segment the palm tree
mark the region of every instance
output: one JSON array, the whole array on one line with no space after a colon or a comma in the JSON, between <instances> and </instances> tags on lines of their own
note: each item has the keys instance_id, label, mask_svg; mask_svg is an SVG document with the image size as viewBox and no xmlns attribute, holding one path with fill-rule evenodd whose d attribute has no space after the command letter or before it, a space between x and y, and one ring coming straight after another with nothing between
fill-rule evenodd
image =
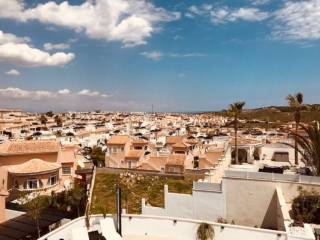
<instances>
[{"instance_id":1,"label":"palm tree","mask_svg":"<svg viewBox=\"0 0 320 240\"><path fill-rule=\"evenodd\" d=\"M214 236L214 230L212 226L210 224L206 223L202 223L198 226L196 239L199 240L213 240Z\"/></svg>"},{"instance_id":2,"label":"palm tree","mask_svg":"<svg viewBox=\"0 0 320 240\"><path fill-rule=\"evenodd\" d=\"M37 229L37 233L39 239L41 236L41 232L40 227L39 220L42 214L43 210L49 206L49 202L48 198L44 196L40 196L38 193L37 196L33 199L25 203L24 205L27 209L29 214L31 217L35 222Z\"/></svg>"},{"instance_id":3,"label":"palm tree","mask_svg":"<svg viewBox=\"0 0 320 240\"><path fill-rule=\"evenodd\" d=\"M238 163L238 142L237 144L238 136L238 118L243 109L245 102L236 102L234 103L229 105L228 114L230 116L234 118L233 122L235 134L235 161L237 165Z\"/></svg>"},{"instance_id":4,"label":"palm tree","mask_svg":"<svg viewBox=\"0 0 320 240\"><path fill-rule=\"evenodd\" d=\"M300 126L306 134L299 134L296 132L292 132L296 140L297 145L298 147L296 148L296 145L286 144L288 145L298 150L298 152L302 155L303 159L302 160L305 164L305 165L310 167L313 174L313 175L320 176L320 128L319 123L314 123L314 124L307 126L300 125Z\"/></svg>"},{"instance_id":5,"label":"palm tree","mask_svg":"<svg viewBox=\"0 0 320 240\"><path fill-rule=\"evenodd\" d=\"M303 104L303 94L300 92L299 92L294 95L289 94L286 98L288 102L289 107L293 110L294 114L295 126L295 136L296 136L298 132L298 128L301 120L301 108ZM295 165L298 165L298 148L297 137L295 137Z\"/></svg>"}]
</instances>

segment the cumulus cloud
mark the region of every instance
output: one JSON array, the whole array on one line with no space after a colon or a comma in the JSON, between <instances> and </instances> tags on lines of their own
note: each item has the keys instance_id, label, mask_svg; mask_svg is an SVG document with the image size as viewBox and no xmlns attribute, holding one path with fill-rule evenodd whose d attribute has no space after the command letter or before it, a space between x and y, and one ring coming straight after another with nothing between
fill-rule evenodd
<instances>
[{"instance_id":1,"label":"cumulus cloud","mask_svg":"<svg viewBox=\"0 0 320 240\"><path fill-rule=\"evenodd\" d=\"M48 2L43 4L39 4L34 7L27 8L23 2L19 0L0 0L0 17L13 19L24 22L32 20L36 20L40 22L68 28L78 31L84 32L88 37L96 39L103 39L109 41L120 41L126 46L132 46L146 43L146 39L159 29L158 23L172 21L180 18L180 12L170 12L161 7L157 7L150 2L145 0L95 0L97 1L88 0L78 5L71 5L66 1L59 4L53 1Z\"/></svg>"},{"instance_id":2,"label":"cumulus cloud","mask_svg":"<svg viewBox=\"0 0 320 240\"><path fill-rule=\"evenodd\" d=\"M84 89L80 91L79 90L78 95L82 96L97 97L101 97L105 98L110 96L109 95L100 93L99 91L92 91L88 89Z\"/></svg>"},{"instance_id":3,"label":"cumulus cloud","mask_svg":"<svg viewBox=\"0 0 320 240\"><path fill-rule=\"evenodd\" d=\"M27 99L34 100L51 99L60 97L77 96L92 96L104 98L108 97L110 96L104 93L102 94L98 92L85 89L81 91L77 94L72 94L72 91L68 89L62 89L57 91L39 90L27 90L15 87L8 87L6 88L0 88L0 97L3 97L17 99Z\"/></svg>"},{"instance_id":4,"label":"cumulus cloud","mask_svg":"<svg viewBox=\"0 0 320 240\"><path fill-rule=\"evenodd\" d=\"M7 75L18 76L22 75L21 74L18 70L14 69L12 69L10 70L5 72Z\"/></svg>"},{"instance_id":5,"label":"cumulus cloud","mask_svg":"<svg viewBox=\"0 0 320 240\"><path fill-rule=\"evenodd\" d=\"M178 58L182 58L197 57L201 57L206 56L206 54L198 53L197 52L191 53L165 53L158 51L151 51L147 52L142 52L139 54L149 59L155 60L159 60L163 58L163 57Z\"/></svg>"},{"instance_id":6,"label":"cumulus cloud","mask_svg":"<svg viewBox=\"0 0 320 240\"><path fill-rule=\"evenodd\" d=\"M57 50L65 50L70 48L70 44L64 43L52 44L54 43L45 43L43 46L43 47L46 51Z\"/></svg>"},{"instance_id":7,"label":"cumulus cloud","mask_svg":"<svg viewBox=\"0 0 320 240\"><path fill-rule=\"evenodd\" d=\"M4 33L4 32L0 30L0 44L11 43L27 43L31 41L29 37L17 37L16 35L9 33ZM1 4L0 6L1 8Z\"/></svg>"},{"instance_id":8,"label":"cumulus cloud","mask_svg":"<svg viewBox=\"0 0 320 240\"><path fill-rule=\"evenodd\" d=\"M73 60L75 56L73 53L58 52L51 54L42 50L38 49L34 47L29 44L30 40L28 37L18 37L13 34L0 31L0 61L22 66L30 67L51 66L61 66L66 64Z\"/></svg>"},{"instance_id":9,"label":"cumulus cloud","mask_svg":"<svg viewBox=\"0 0 320 240\"><path fill-rule=\"evenodd\" d=\"M24 43L19 44L13 43L8 43L0 45L0 61L14 64L27 67L53 66L61 66L66 64L73 60L75 56L73 53L69 53L59 52L52 54L30 46Z\"/></svg>"},{"instance_id":10,"label":"cumulus cloud","mask_svg":"<svg viewBox=\"0 0 320 240\"><path fill-rule=\"evenodd\" d=\"M18 88L13 87L10 87L6 88L1 88L0 91L0 96L10 98L26 99L30 99L39 100L45 98L52 98L56 96L56 93L48 91L42 90L31 91L25 90Z\"/></svg>"},{"instance_id":11,"label":"cumulus cloud","mask_svg":"<svg viewBox=\"0 0 320 240\"><path fill-rule=\"evenodd\" d=\"M67 95L71 93L72 92L68 89L62 89L57 92L62 95Z\"/></svg>"},{"instance_id":12,"label":"cumulus cloud","mask_svg":"<svg viewBox=\"0 0 320 240\"><path fill-rule=\"evenodd\" d=\"M286 2L282 8L278 10L274 13L275 17L275 21L273 31L272 33L274 37L278 39L291 40L316 40L320 39L320 0L310 0L306 1L292 1Z\"/></svg>"},{"instance_id":13,"label":"cumulus cloud","mask_svg":"<svg viewBox=\"0 0 320 240\"><path fill-rule=\"evenodd\" d=\"M234 22L239 20L246 21L250 21L252 22L257 21L261 21L267 19L270 15L269 13L262 11L257 8L253 8L251 7L247 8L243 7L235 9L232 9L226 6L219 7L215 7L212 5L206 4L198 6L192 5L194 6L189 7L188 11L186 14L187 17L192 18L198 16L202 16L209 17L212 23L217 24L221 24L229 22Z\"/></svg>"}]
</instances>

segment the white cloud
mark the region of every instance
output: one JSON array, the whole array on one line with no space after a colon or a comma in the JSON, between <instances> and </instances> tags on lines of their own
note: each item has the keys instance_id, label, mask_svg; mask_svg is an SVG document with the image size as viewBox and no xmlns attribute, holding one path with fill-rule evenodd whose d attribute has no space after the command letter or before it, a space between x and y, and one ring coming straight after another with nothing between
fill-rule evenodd
<instances>
[{"instance_id":1,"label":"white cloud","mask_svg":"<svg viewBox=\"0 0 320 240\"><path fill-rule=\"evenodd\" d=\"M33 47L31 47L27 44L23 43L6 43L1 45L0 46L0 61L28 67L52 66L61 66L66 64L73 60L75 56L73 53L69 53L59 52L53 54L49 54L49 53Z\"/></svg>"},{"instance_id":2,"label":"white cloud","mask_svg":"<svg viewBox=\"0 0 320 240\"><path fill-rule=\"evenodd\" d=\"M6 72L4 72L8 75L16 76L20 76L21 74L18 70L14 69L12 69L10 70Z\"/></svg>"},{"instance_id":3,"label":"white cloud","mask_svg":"<svg viewBox=\"0 0 320 240\"><path fill-rule=\"evenodd\" d=\"M96 97L100 97L105 98L109 97L109 95L101 93L97 91L92 91L88 89L84 89L80 91L79 90L78 95L83 96Z\"/></svg>"},{"instance_id":4,"label":"white cloud","mask_svg":"<svg viewBox=\"0 0 320 240\"><path fill-rule=\"evenodd\" d=\"M206 54L198 53L197 52L191 53L163 53L159 51L151 51L147 52L142 52L139 54L149 59L155 60L159 60L163 58L164 57L177 58L181 58L198 57L202 57L207 56Z\"/></svg>"},{"instance_id":5,"label":"white cloud","mask_svg":"<svg viewBox=\"0 0 320 240\"><path fill-rule=\"evenodd\" d=\"M186 14L187 17L192 18L198 16L209 17L212 23L217 24L221 24L229 22L234 22L239 20L248 21L261 21L267 19L271 14L262 11L257 8L250 8L252 7L247 8L243 7L236 9L231 9L226 6L219 7L215 7L209 4L203 4L199 6L192 5L194 6L189 7L188 11Z\"/></svg>"},{"instance_id":6,"label":"white cloud","mask_svg":"<svg viewBox=\"0 0 320 240\"><path fill-rule=\"evenodd\" d=\"M253 5L263 5L268 3L272 1L273 0L249 0L251 1Z\"/></svg>"},{"instance_id":7,"label":"white cloud","mask_svg":"<svg viewBox=\"0 0 320 240\"><path fill-rule=\"evenodd\" d=\"M62 89L57 92L62 95L67 95L71 93L72 92L68 89Z\"/></svg>"},{"instance_id":8,"label":"white cloud","mask_svg":"<svg viewBox=\"0 0 320 240\"><path fill-rule=\"evenodd\" d=\"M9 88L4 88L0 89L0 96L9 98L24 99L31 99L38 100L46 98L52 98L56 96L56 93L48 91L42 90L31 91L13 87L7 87Z\"/></svg>"},{"instance_id":9,"label":"white cloud","mask_svg":"<svg viewBox=\"0 0 320 240\"><path fill-rule=\"evenodd\" d=\"M28 99L32 100L51 99L71 96L75 97L76 96L87 96L98 97L105 98L110 96L106 94L102 94L96 91L92 91L85 89L81 91L76 94L72 94L72 91L69 89L62 89L57 91L39 90L27 90L15 87L9 87L5 88L0 88L0 97L10 98L17 99Z\"/></svg>"},{"instance_id":10,"label":"white cloud","mask_svg":"<svg viewBox=\"0 0 320 240\"><path fill-rule=\"evenodd\" d=\"M320 0L309 0L307 1L290 1L285 3L283 7L274 13L275 17L275 21L273 31L272 33L274 37L278 39L291 40L316 40L320 39Z\"/></svg>"},{"instance_id":11,"label":"white cloud","mask_svg":"<svg viewBox=\"0 0 320 240\"><path fill-rule=\"evenodd\" d=\"M148 52L145 52L139 53L149 59L156 60L160 60L163 56L164 55L160 52L158 51L152 51Z\"/></svg>"},{"instance_id":12,"label":"white cloud","mask_svg":"<svg viewBox=\"0 0 320 240\"><path fill-rule=\"evenodd\" d=\"M0 44L11 43L27 43L31 41L29 37L17 37L16 35L9 33L4 33L4 32L0 30Z\"/></svg>"},{"instance_id":13,"label":"white cloud","mask_svg":"<svg viewBox=\"0 0 320 240\"><path fill-rule=\"evenodd\" d=\"M53 1L38 5L32 8L28 8L19 0L0 0L0 17L15 19L22 22L26 21L35 20L47 24L51 24L64 27L83 32L91 38L98 39L103 39L109 41L120 41L126 46L138 45L146 43L146 39L159 29L158 23L172 21L180 18L180 13L176 12L170 12L161 7L157 7L150 2L145 0L94 0L96 1L88 0L79 5L71 5L66 1L59 4Z\"/></svg>"},{"instance_id":14,"label":"white cloud","mask_svg":"<svg viewBox=\"0 0 320 240\"><path fill-rule=\"evenodd\" d=\"M57 50L63 50L68 49L70 48L70 44L64 43L52 44L54 43L45 43L43 46L46 51Z\"/></svg>"},{"instance_id":15,"label":"white cloud","mask_svg":"<svg viewBox=\"0 0 320 240\"><path fill-rule=\"evenodd\" d=\"M248 21L252 21L252 22L256 21L260 21L264 20L270 16L267 12L260 11L259 9L255 8L241 8L233 10L226 8L219 8L221 9L214 10L210 12L211 17L211 21L216 24L230 22L234 22L238 20Z\"/></svg>"}]
</instances>

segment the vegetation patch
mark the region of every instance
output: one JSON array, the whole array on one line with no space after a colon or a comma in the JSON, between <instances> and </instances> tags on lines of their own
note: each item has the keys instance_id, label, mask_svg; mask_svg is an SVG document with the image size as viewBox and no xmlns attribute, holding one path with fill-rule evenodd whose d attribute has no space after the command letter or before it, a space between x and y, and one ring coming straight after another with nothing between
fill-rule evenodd
<instances>
[{"instance_id":1,"label":"vegetation patch","mask_svg":"<svg viewBox=\"0 0 320 240\"><path fill-rule=\"evenodd\" d=\"M141 213L141 198L145 198L147 203L153 206L160 207L164 207L164 185L167 184L170 192L190 194L192 193L192 184L193 182L191 178L177 179L173 177L157 176L148 176L139 174L129 173L114 174L108 173L98 173L96 176L93 194L91 210L92 213L100 213L104 214L109 213L113 214L116 213L115 189L118 184L122 190L122 208L126 209L128 213Z\"/></svg>"},{"instance_id":2,"label":"vegetation patch","mask_svg":"<svg viewBox=\"0 0 320 240\"><path fill-rule=\"evenodd\" d=\"M313 191L307 191L300 189L300 193L299 196L294 199L292 205L292 209L290 213L296 224L298 225L302 223L307 223L320 224L320 196L319 192Z\"/></svg>"}]
</instances>

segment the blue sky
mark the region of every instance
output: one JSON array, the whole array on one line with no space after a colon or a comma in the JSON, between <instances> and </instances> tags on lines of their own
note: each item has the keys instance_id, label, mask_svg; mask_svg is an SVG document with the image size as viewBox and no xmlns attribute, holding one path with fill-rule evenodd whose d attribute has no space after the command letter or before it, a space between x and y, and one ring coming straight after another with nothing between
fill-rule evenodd
<instances>
[{"instance_id":1,"label":"blue sky","mask_svg":"<svg viewBox=\"0 0 320 240\"><path fill-rule=\"evenodd\" d=\"M21 108L34 111L59 110L92 110L97 109L127 111L150 111L152 103L156 111L186 111L219 110L225 108L234 101L243 100L247 102L247 107L254 107L285 104L285 95L299 91L304 92L306 102L313 103L319 102L320 77L320 19L320 0L291 1L267 0L229 0L199 1L157 0L153 1L133 0L91 0L86 2L77 0L62 1L34 0L0 0L0 95L1 107Z\"/></svg>"}]
</instances>

